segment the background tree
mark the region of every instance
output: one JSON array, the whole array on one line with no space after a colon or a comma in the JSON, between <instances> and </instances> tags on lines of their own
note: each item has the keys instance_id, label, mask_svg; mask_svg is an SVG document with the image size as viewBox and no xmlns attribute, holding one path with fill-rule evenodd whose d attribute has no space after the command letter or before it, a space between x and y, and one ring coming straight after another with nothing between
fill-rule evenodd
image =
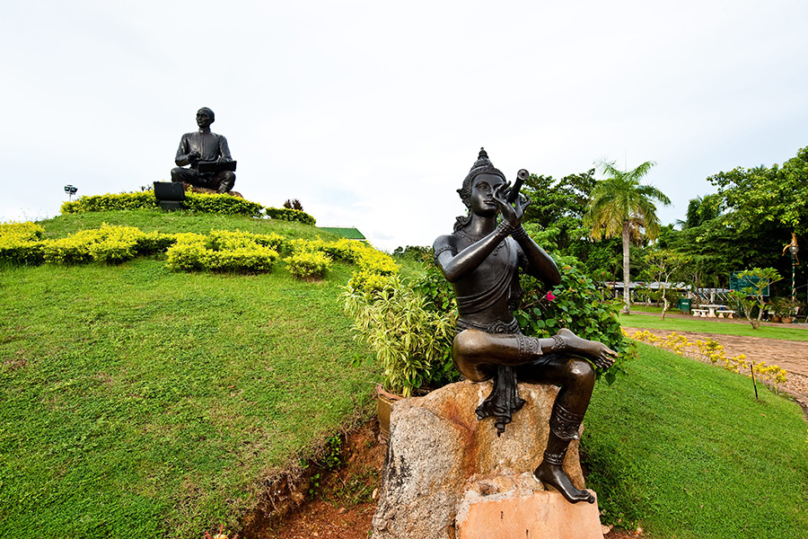
<instances>
[{"instance_id":1,"label":"background tree","mask_svg":"<svg viewBox=\"0 0 808 539\"><path fill-rule=\"evenodd\" d=\"M670 288L680 281L684 269L689 262L687 257L673 251L663 249L658 246L653 246L647 250L644 258L648 266L644 272L653 280L657 282L658 288L654 295L663 302L662 320L664 320L667 312L670 306L669 299L678 295Z\"/></svg>"},{"instance_id":2,"label":"background tree","mask_svg":"<svg viewBox=\"0 0 808 539\"><path fill-rule=\"evenodd\" d=\"M589 207L592 192L596 185L595 168L586 172L568 175L558 180L550 176L532 174L522 187L522 192L531 198L532 203L526 210L523 223L527 231L545 250L559 256L574 256L580 269L598 280L616 280L621 263L618 246L620 240L595 242L591 239L590 228L584 224L584 219Z\"/></svg>"},{"instance_id":3,"label":"background tree","mask_svg":"<svg viewBox=\"0 0 808 539\"><path fill-rule=\"evenodd\" d=\"M671 204L669 198L654 186L640 184L640 181L656 163L648 161L629 171L621 171L614 167L615 163L602 161L599 165L606 177L596 185L585 221L591 228L591 237L595 239L618 236L622 237L623 251L624 312L630 315L630 246L632 242L638 243L643 236L653 239L657 236L660 226L654 199L665 205Z\"/></svg>"}]
</instances>

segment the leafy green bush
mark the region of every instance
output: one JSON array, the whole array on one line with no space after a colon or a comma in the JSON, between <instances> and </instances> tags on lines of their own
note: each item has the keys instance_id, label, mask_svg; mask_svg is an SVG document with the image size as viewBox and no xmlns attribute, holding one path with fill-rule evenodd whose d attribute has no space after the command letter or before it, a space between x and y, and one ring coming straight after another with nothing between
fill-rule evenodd
<instances>
[{"instance_id":1,"label":"leafy green bush","mask_svg":"<svg viewBox=\"0 0 808 539\"><path fill-rule=\"evenodd\" d=\"M330 268L331 260L324 252L299 252L283 260L287 262L289 271L297 277L309 281L320 280Z\"/></svg>"},{"instance_id":2,"label":"leafy green bush","mask_svg":"<svg viewBox=\"0 0 808 539\"><path fill-rule=\"evenodd\" d=\"M613 383L618 373L624 373L624 362L636 356L636 346L630 341L624 338L617 316L622 304L618 301L607 299L605 290L600 289L592 279L577 269L577 259L573 257L558 257L556 261L561 271L562 281L558 286L549 288L539 281L527 275L522 275L521 282L524 294L515 313L524 334L541 338L554 335L562 328L568 328L581 338L600 342L619 352L619 356L614 366L605 373L605 378L609 384ZM599 377L603 371L598 370Z\"/></svg>"},{"instance_id":3,"label":"leafy green bush","mask_svg":"<svg viewBox=\"0 0 808 539\"><path fill-rule=\"evenodd\" d=\"M30 222L19 223L12 222L10 223L0 223L0 261L18 264L39 264L43 259L41 239L45 228Z\"/></svg>"},{"instance_id":4,"label":"leafy green bush","mask_svg":"<svg viewBox=\"0 0 808 539\"><path fill-rule=\"evenodd\" d=\"M312 216L302 211L288 208L280 208L264 207L264 211L265 215L273 219L288 221L294 221L314 226L316 223L316 219Z\"/></svg>"},{"instance_id":5,"label":"leafy green bush","mask_svg":"<svg viewBox=\"0 0 808 539\"><path fill-rule=\"evenodd\" d=\"M740 290L731 290L728 295L735 300L738 305L741 312L751 324L754 329L759 329L760 323L766 308L765 294L769 286L775 282L781 280L779 273L773 268L754 268L737 273L737 279L748 284ZM753 315L755 310L757 310L757 316Z\"/></svg>"},{"instance_id":6,"label":"leafy green bush","mask_svg":"<svg viewBox=\"0 0 808 539\"><path fill-rule=\"evenodd\" d=\"M410 396L414 390L429 384L434 370L442 371L445 365L446 349L454 336L456 317L427 308L427 299L415 291L412 286L404 283L396 276L385 277L385 284L381 289L368 291L348 285L343 295L346 311L352 316L357 339L368 344L374 351L383 367L383 381L386 389Z\"/></svg>"}]
</instances>

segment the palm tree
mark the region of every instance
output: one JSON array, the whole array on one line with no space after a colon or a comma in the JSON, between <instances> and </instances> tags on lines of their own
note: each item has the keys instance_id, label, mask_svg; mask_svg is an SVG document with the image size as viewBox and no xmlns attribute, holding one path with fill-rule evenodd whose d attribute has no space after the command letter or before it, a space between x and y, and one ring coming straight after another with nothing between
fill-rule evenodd
<instances>
[{"instance_id":1,"label":"palm tree","mask_svg":"<svg viewBox=\"0 0 808 539\"><path fill-rule=\"evenodd\" d=\"M656 163L648 161L629 171L621 171L616 168L614 162L601 161L598 166L606 177L598 183L593 191L586 222L590 226L592 239L607 238L622 235L623 249L624 301L624 313L630 314L630 245L633 240L636 244L644 236L649 239L655 239L659 233L660 225L653 199L665 205L671 204L669 198L656 188L649 185L642 185L640 181Z\"/></svg>"}]
</instances>

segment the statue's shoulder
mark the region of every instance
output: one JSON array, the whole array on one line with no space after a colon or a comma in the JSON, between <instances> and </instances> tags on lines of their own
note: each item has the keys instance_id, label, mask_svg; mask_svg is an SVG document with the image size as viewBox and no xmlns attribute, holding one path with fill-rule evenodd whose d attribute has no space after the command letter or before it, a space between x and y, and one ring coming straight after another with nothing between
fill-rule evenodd
<instances>
[{"instance_id":1,"label":"statue's shoulder","mask_svg":"<svg viewBox=\"0 0 808 539\"><path fill-rule=\"evenodd\" d=\"M441 247L448 246L456 247L457 243L458 236L453 233L451 234L443 235L438 237L433 243L433 249L437 250L437 249Z\"/></svg>"},{"instance_id":2,"label":"statue's shoulder","mask_svg":"<svg viewBox=\"0 0 808 539\"><path fill-rule=\"evenodd\" d=\"M458 252L458 237L456 234L440 235L433 243L433 248L435 259L442 253L449 250L455 256Z\"/></svg>"}]
</instances>

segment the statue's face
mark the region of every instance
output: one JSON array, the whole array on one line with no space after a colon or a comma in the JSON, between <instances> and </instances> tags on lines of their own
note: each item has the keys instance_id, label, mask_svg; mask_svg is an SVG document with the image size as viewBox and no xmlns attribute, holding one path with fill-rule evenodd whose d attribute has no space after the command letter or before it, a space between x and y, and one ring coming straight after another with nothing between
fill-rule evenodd
<instances>
[{"instance_id":1,"label":"statue's face","mask_svg":"<svg viewBox=\"0 0 808 539\"><path fill-rule=\"evenodd\" d=\"M196 119L197 123L200 128L206 128L210 126L212 122L212 119L208 113L203 110L199 110L196 115Z\"/></svg>"},{"instance_id":2,"label":"statue's face","mask_svg":"<svg viewBox=\"0 0 808 539\"><path fill-rule=\"evenodd\" d=\"M500 176L491 174L482 174L474 178L472 186L472 191L470 201L472 212L479 215L492 216L497 214L499 210L499 206L493 196L494 189L505 182Z\"/></svg>"}]
</instances>

